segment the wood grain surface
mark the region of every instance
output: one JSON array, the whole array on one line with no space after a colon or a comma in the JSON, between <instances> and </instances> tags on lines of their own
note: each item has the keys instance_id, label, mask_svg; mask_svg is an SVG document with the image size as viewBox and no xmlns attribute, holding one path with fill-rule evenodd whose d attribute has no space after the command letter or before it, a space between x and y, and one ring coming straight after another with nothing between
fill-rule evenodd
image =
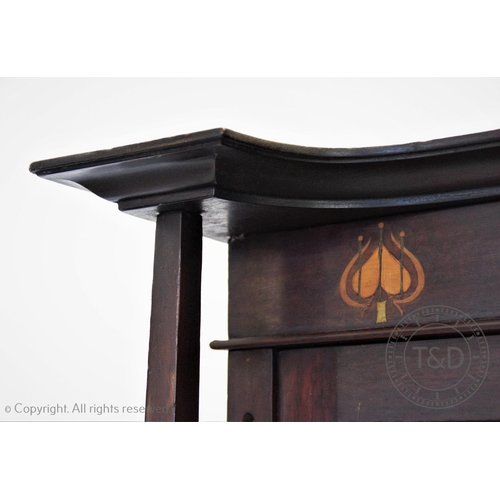
<instances>
[{"instance_id":1,"label":"wood grain surface","mask_svg":"<svg viewBox=\"0 0 500 500\"><path fill-rule=\"evenodd\" d=\"M202 243L201 219L199 215L178 211L159 214L157 223L153 281L151 323L148 365L146 405L146 421L198 421L199 387L200 328L200 306Z\"/></svg>"},{"instance_id":2,"label":"wood grain surface","mask_svg":"<svg viewBox=\"0 0 500 500\"><path fill-rule=\"evenodd\" d=\"M477 205L341 224L303 230L256 234L233 240L230 244L229 303L229 338L266 336L280 334L300 334L394 327L404 315L420 307L435 305L446 305L454 307L476 319L500 318L500 302L497 297L500 286L500 232L497 227L500 216L500 203L486 203ZM404 302L404 298L412 295L418 285L417 269L408 256L404 253L402 263L408 275L402 287L410 287L399 296L396 277L394 289L382 290L381 300L376 292L372 298L356 297L355 281L356 263L359 253L359 237L370 244L365 256L375 255L379 237L379 223L384 223L383 247L394 256L390 272L397 272L401 254L394 242L404 231L404 246L418 261L425 276L423 288L410 302ZM348 281L350 298L363 304L361 308L348 304L342 297L341 282L344 271L354 261ZM386 321L377 323L377 303L386 300Z\"/></svg>"},{"instance_id":3,"label":"wood grain surface","mask_svg":"<svg viewBox=\"0 0 500 500\"><path fill-rule=\"evenodd\" d=\"M228 421L235 422L270 422L274 420L274 400L275 394L274 383L274 361L272 349L255 349L250 351L234 351L229 354L228 401Z\"/></svg>"}]
</instances>

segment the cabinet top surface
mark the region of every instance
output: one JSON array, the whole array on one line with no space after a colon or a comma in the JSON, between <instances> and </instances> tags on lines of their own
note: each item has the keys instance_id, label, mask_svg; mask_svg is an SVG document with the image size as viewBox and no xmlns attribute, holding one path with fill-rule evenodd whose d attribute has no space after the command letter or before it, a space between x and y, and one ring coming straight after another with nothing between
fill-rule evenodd
<instances>
[{"instance_id":1,"label":"cabinet top surface","mask_svg":"<svg viewBox=\"0 0 500 500\"><path fill-rule=\"evenodd\" d=\"M223 128L208 130L108 149L66 156L33 162L30 167L30 171L38 175L48 174L57 170L67 170L84 166L90 163L100 163L134 158L162 153L178 151L186 148L199 147L204 145L210 149L222 145L236 148L244 146L257 152L267 152L282 156L286 158L293 157L311 161L318 160L336 162L343 159L354 159L367 160L371 157L378 159L385 156L395 156L414 157L431 154L441 154L457 149L479 148L500 142L500 129L490 131L420 142L393 145L351 148L329 148L304 146L274 142L254 137Z\"/></svg>"}]
</instances>

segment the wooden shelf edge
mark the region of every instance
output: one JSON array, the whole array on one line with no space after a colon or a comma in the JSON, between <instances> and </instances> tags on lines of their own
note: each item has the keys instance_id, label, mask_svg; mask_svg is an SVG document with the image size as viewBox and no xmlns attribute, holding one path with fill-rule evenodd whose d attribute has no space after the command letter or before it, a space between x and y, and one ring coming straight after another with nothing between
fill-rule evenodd
<instances>
[{"instance_id":1,"label":"wooden shelf edge","mask_svg":"<svg viewBox=\"0 0 500 500\"><path fill-rule=\"evenodd\" d=\"M305 334L283 334L238 338L221 341L216 339L210 343L210 347L215 350L241 350L263 348L285 348L306 347L324 345L342 345L364 343L374 343L387 341L396 327L380 328L357 330L342 332L328 332ZM414 338L445 338L450 336L450 325L431 325ZM498 319L475 320L475 324L479 327L484 334L490 334L500 330L500 318ZM457 326L454 331L466 331L466 326Z\"/></svg>"}]
</instances>

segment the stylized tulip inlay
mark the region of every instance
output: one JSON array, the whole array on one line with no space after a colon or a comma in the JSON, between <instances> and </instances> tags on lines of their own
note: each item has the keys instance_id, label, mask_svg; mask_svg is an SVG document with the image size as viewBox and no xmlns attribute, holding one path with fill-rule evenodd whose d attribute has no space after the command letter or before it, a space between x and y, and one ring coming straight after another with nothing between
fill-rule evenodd
<instances>
[{"instance_id":1,"label":"stylized tulip inlay","mask_svg":"<svg viewBox=\"0 0 500 500\"><path fill-rule=\"evenodd\" d=\"M341 297L350 306L368 309L375 299L377 303L377 323L387 322L387 302L393 303L402 315L403 313L401 305L414 301L422 292L425 282L425 276L421 265L417 258L405 246L405 232L401 231L397 240L391 232L391 239L393 251L389 250L384 242L384 224L380 222L378 244L371 244L371 238L363 245L363 236L358 236L358 252L351 260L342 275L340 286Z\"/></svg>"}]
</instances>

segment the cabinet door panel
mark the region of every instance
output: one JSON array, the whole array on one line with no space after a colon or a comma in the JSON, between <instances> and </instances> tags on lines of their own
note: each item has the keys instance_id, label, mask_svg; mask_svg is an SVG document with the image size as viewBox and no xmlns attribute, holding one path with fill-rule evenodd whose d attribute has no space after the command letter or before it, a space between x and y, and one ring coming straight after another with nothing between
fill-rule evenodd
<instances>
[{"instance_id":1,"label":"cabinet door panel","mask_svg":"<svg viewBox=\"0 0 500 500\"><path fill-rule=\"evenodd\" d=\"M283 350L278 355L278 373L277 414L282 421L494 421L500 420L500 400L498 396L500 385L500 334L487 337L489 363L487 371L473 390L468 392L464 389L474 383L468 359L461 360L456 342L449 339L438 339L412 342L413 349L405 353L408 372L407 381L398 389L389 375L386 362L386 343L332 347ZM405 386L421 396L420 400L411 401L411 393L405 392ZM445 407L438 407L439 397ZM448 397L456 393L456 400ZM448 403L443 402L446 395Z\"/></svg>"}]
</instances>

